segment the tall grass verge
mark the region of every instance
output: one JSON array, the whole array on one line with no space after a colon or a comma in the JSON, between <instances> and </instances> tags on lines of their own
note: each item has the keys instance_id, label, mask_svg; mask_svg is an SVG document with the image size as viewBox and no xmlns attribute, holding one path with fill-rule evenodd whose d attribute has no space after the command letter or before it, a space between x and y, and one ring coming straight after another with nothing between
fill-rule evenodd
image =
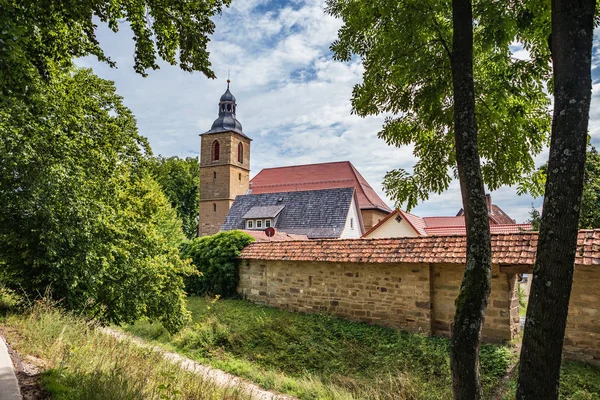
<instances>
[{"instance_id":1,"label":"tall grass verge","mask_svg":"<svg viewBox=\"0 0 600 400\"><path fill-rule=\"evenodd\" d=\"M23 315L8 315L4 321L5 333L13 346L23 355L27 354L40 358L46 362L47 368L42 377L42 383L53 399L66 400L91 400L124 399L132 400L193 399L203 400L214 399L250 399L237 387L223 388L166 360L159 354L149 349L145 349L127 341L122 341L97 331L94 325L42 302L37 302L31 311Z\"/></svg>"}]
</instances>

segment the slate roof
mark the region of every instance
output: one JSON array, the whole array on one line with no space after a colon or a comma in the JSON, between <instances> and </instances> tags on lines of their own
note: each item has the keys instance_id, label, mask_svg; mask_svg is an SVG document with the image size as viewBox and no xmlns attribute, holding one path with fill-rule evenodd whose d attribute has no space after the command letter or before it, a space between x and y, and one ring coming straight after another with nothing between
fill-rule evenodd
<instances>
[{"instance_id":1,"label":"slate roof","mask_svg":"<svg viewBox=\"0 0 600 400\"><path fill-rule=\"evenodd\" d=\"M252 194L300 191L324 189L351 187L356 189L359 207L361 209L378 209L388 213L392 211L377 194L365 179L349 161L325 163L271 168L262 169L250 182L250 189Z\"/></svg>"},{"instance_id":2,"label":"slate roof","mask_svg":"<svg viewBox=\"0 0 600 400\"><path fill-rule=\"evenodd\" d=\"M245 229L245 222L244 217L253 207L280 206L284 205L275 222L275 228L289 234L296 234L305 235L309 238L339 238L343 230L349 210L355 194L354 188L346 188L255 194L241 195L237 196L221 228L222 232L237 229Z\"/></svg>"},{"instance_id":3,"label":"slate roof","mask_svg":"<svg viewBox=\"0 0 600 400\"><path fill-rule=\"evenodd\" d=\"M385 239L359 239L294 241L274 243L253 243L244 248L240 255L241 259L347 262L391 263L442 263L465 264L466 238L463 234L453 236L433 236ZM522 233L494 234L492 238L493 263L504 265L534 265L538 236L537 232ZM578 237L575 265L600 265L600 230L580 230Z\"/></svg>"},{"instance_id":4,"label":"slate roof","mask_svg":"<svg viewBox=\"0 0 600 400\"><path fill-rule=\"evenodd\" d=\"M257 218L275 218L281 211L286 206L282 205L278 205L274 206L255 206L250 208L242 218L246 219Z\"/></svg>"}]
</instances>

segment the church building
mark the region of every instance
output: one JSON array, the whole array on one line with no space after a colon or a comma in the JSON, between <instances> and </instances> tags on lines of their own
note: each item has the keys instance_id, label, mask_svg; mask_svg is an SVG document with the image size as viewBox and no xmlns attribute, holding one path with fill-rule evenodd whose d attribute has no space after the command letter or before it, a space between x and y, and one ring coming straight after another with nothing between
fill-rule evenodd
<instances>
[{"instance_id":1,"label":"church building","mask_svg":"<svg viewBox=\"0 0 600 400\"><path fill-rule=\"evenodd\" d=\"M340 238L359 237L389 214L391 210L349 161L271 168L263 169L250 181L250 138L243 132L241 123L236 118L236 100L230 91L228 82L227 89L219 101L219 113L210 130L201 134L200 173L199 236L212 235L222 230L241 229L254 231L272 227L288 234L302 235L311 238Z\"/></svg>"}]
</instances>

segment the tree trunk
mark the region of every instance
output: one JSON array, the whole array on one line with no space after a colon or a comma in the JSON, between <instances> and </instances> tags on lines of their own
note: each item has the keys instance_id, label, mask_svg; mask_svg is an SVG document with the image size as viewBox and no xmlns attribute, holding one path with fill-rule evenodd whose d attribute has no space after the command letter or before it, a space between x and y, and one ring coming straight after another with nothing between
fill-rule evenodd
<instances>
[{"instance_id":1,"label":"tree trunk","mask_svg":"<svg viewBox=\"0 0 600 400\"><path fill-rule=\"evenodd\" d=\"M554 109L548 172L537 253L520 360L519 378L517 399L558 399L558 394L562 349L572 283L586 152L586 144L591 93L591 56L595 0L552 0L552 32L551 43L554 77Z\"/></svg>"},{"instance_id":2,"label":"tree trunk","mask_svg":"<svg viewBox=\"0 0 600 400\"><path fill-rule=\"evenodd\" d=\"M456 312L452 329L451 352L451 363L454 399L470 400L483 398L479 369L479 352L481 337L481 332L490 291L491 267L491 243L488 213L478 151L473 74L473 20L471 0L453 0L453 39L451 61L454 97L454 122L456 157L465 217L467 242L466 265L460 292L456 302Z\"/></svg>"}]
</instances>

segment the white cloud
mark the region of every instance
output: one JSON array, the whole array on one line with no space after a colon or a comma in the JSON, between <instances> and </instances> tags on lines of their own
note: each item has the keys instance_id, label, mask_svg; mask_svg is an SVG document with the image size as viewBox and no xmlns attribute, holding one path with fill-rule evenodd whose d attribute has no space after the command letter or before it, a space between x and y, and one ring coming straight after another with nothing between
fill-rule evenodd
<instances>
[{"instance_id":1,"label":"white cloud","mask_svg":"<svg viewBox=\"0 0 600 400\"><path fill-rule=\"evenodd\" d=\"M332 61L329 46L335 38L341 22L325 14L322 0L293 1L285 3L266 0L239 0L214 19L217 27L209 47L213 68L219 79L209 80L199 73L190 74L162 62L159 71L150 71L147 79L133 73L133 44L131 31L124 25L116 35L101 25L98 36L103 48L119 65L119 69L112 69L89 58L79 60L79 64L93 68L102 77L115 81L117 89L136 116L140 132L148 138L156 154L186 156L198 155L199 148L198 134L209 129L217 114L217 103L226 86L225 80L229 70L231 75L231 90L237 98L239 119L248 135L253 138L251 161L252 175L266 167L345 160L350 160L384 199L381 184L386 171L396 168L411 169L415 162L410 145L400 149L387 146L377 135L383 124L384 116L359 117L351 114L350 100L353 86L361 81L363 68L359 62L343 63ZM423 215L453 215L462 207L458 182L453 182L449 190L440 195L434 195L416 208L415 213ZM516 195L514 188L503 188L493 193L494 202L519 221L527 220L532 200L538 207L542 201ZM590 126L591 135L600 143L600 69L596 68ZM515 44L516 57L527 57L527 53ZM537 158L539 165L545 161L547 153ZM594 62L596 67L600 64L596 50ZM596 29L596 39L600 41L600 31Z\"/></svg>"}]
</instances>

